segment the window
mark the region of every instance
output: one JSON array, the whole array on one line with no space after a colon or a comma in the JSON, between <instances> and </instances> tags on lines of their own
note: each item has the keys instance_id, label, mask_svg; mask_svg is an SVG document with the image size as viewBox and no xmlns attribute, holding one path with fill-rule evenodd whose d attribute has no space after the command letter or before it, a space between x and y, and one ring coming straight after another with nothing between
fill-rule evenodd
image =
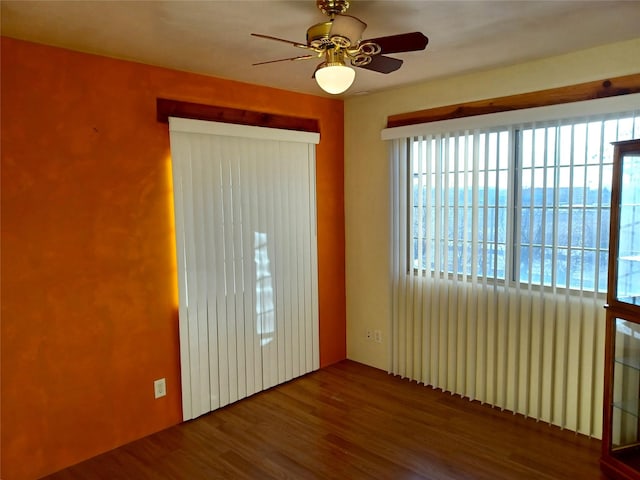
<instances>
[{"instance_id":1,"label":"window","mask_svg":"<svg viewBox=\"0 0 640 480\"><path fill-rule=\"evenodd\" d=\"M601 331L606 273L613 150L609 142L640 136L640 93L621 96L383 129L382 140L389 140L390 239L389 278L391 296L390 371L433 387L590 435L597 433L602 407L597 403L601 360L597 346ZM634 192L626 202L633 204L640 198L640 192ZM629 212L625 224L640 218Z\"/></svg>"},{"instance_id":2,"label":"window","mask_svg":"<svg viewBox=\"0 0 640 480\"><path fill-rule=\"evenodd\" d=\"M610 142L640 137L640 116L627 113L578 120L451 132L409 138L408 174L412 183L412 196L409 200L409 264L417 274L441 276L455 275L545 286L602 292L606 290L610 200L613 152Z\"/></svg>"}]
</instances>

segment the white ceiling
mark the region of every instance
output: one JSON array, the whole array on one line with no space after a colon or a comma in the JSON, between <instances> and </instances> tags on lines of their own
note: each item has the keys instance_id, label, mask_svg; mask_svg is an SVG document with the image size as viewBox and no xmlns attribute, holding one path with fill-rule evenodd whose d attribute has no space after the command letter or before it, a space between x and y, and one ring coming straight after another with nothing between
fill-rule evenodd
<instances>
[{"instance_id":1,"label":"white ceiling","mask_svg":"<svg viewBox=\"0 0 640 480\"><path fill-rule=\"evenodd\" d=\"M210 1L171 0L47 1L1 0L1 35L122 59L318 95L325 95L310 77L319 59L251 66L256 62L302 55L308 52L283 43L252 37L250 32L261 33L303 43L308 26L328 19L316 8L314 0ZM364 39L421 30L430 40L425 51L390 55L405 60L402 69L387 75L357 68L356 82L345 95L382 90L439 77L501 66L640 37L640 0L609 1L547 0L458 1L454 0L374 1L352 0L348 13L368 23Z\"/></svg>"}]
</instances>

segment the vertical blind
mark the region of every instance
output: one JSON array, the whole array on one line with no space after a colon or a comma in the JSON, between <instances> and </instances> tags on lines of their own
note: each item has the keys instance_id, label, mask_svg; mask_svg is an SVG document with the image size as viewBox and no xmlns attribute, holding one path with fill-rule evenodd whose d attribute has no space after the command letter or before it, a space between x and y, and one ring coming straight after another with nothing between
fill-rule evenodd
<instances>
[{"instance_id":1,"label":"vertical blind","mask_svg":"<svg viewBox=\"0 0 640 480\"><path fill-rule=\"evenodd\" d=\"M170 118L170 128L175 214L179 296L179 316L183 409L183 418L187 420L319 368L316 223L315 202L315 145L318 141L318 134Z\"/></svg>"},{"instance_id":2,"label":"vertical blind","mask_svg":"<svg viewBox=\"0 0 640 480\"><path fill-rule=\"evenodd\" d=\"M617 101L608 113L550 120L526 120L527 112L520 112L520 121L500 124L507 116L468 119L425 126L411 126L411 135L386 130L382 137L390 140L391 180L391 267L392 304L390 372L440 389L593 436L601 435L604 334L604 305L607 273L612 151L611 142L640 136L639 111L629 111L629 103ZM598 100L593 109L608 109Z\"/></svg>"}]
</instances>

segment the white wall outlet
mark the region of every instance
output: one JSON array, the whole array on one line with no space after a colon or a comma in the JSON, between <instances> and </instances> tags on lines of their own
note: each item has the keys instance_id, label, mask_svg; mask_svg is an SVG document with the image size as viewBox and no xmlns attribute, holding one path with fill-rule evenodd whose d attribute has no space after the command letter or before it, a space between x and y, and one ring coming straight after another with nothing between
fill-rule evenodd
<instances>
[{"instance_id":1,"label":"white wall outlet","mask_svg":"<svg viewBox=\"0 0 640 480\"><path fill-rule=\"evenodd\" d=\"M367 341L372 341L373 339L373 331L369 329L367 329L366 332L366 337Z\"/></svg>"},{"instance_id":2,"label":"white wall outlet","mask_svg":"<svg viewBox=\"0 0 640 480\"><path fill-rule=\"evenodd\" d=\"M166 382L165 378L160 378L162 379L155 380L154 383L154 394L156 399L162 397L166 396Z\"/></svg>"},{"instance_id":3,"label":"white wall outlet","mask_svg":"<svg viewBox=\"0 0 640 480\"><path fill-rule=\"evenodd\" d=\"M382 343L382 334L381 330L375 330L374 333L374 339L376 343Z\"/></svg>"}]
</instances>

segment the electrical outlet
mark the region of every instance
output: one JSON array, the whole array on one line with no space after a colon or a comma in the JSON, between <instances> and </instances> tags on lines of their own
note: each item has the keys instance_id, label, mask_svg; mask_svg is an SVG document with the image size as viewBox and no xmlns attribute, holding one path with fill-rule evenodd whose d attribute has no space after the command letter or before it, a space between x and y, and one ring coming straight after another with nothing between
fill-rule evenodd
<instances>
[{"instance_id":1,"label":"electrical outlet","mask_svg":"<svg viewBox=\"0 0 640 480\"><path fill-rule=\"evenodd\" d=\"M162 397L166 396L166 382L165 378L160 378L162 379L155 380L154 383L154 394L156 399Z\"/></svg>"},{"instance_id":2,"label":"electrical outlet","mask_svg":"<svg viewBox=\"0 0 640 480\"><path fill-rule=\"evenodd\" d=\"M382 343L382 334L381 330L375 330L374 333L374 339L376 343Z\"/></svg>"},{"instance_id":3,"label":"electrical outlet","mask_svg":"<svg viewBox=\"0 0 640 480\"><path fill-rule=\"evenodd\" d=\"M366 337L367 341L372 341L373 339L373 334L372 330L368 330L370 329L366 330Z\"/></svg>"}]
</instances>

